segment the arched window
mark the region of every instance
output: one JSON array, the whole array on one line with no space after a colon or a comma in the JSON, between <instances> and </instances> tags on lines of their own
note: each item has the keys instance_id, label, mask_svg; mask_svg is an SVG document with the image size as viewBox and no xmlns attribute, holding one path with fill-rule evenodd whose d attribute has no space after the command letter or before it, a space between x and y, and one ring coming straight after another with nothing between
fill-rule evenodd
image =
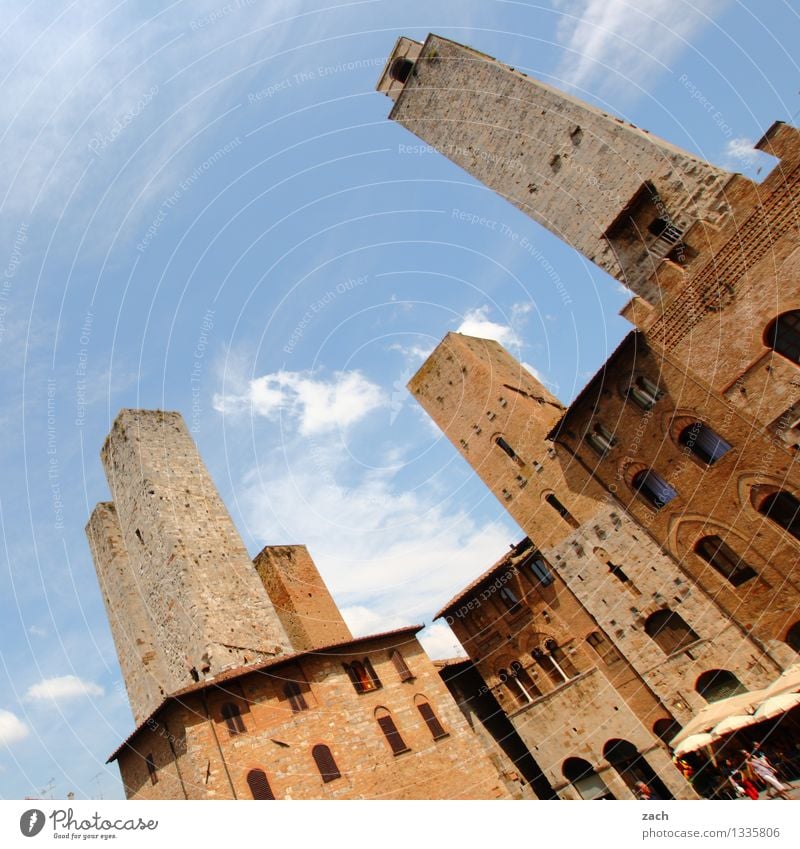
<instances>
[{"instance_id":1,"label":"arched window","mask_svg":"<svg viewBox=\"0 0 800 849\"><path fill-rule=\"evenodd\" d=\"M524 465L524 463L511 446L503 437L497 436L495 442L500 449L511 459L518 465L520 466Z\"/></svg>"},{"instance_id":2,"label":"arched window","mask_svg":"<svg viewBox=\"0 0 800 849\"><path fill-rule=\"evenodd\" d=\"M800 310L793 310L784 313L776 318L766 329L764 337L765 344L794 363L800 365Z\"/></svg>"},{"instance_id":3,"label":"arched window","mask_svg":"<svg viewBox=\"0 0 800 849\"><path fill-rule=\"evenodd\" d=\"M396 57L393 61L390 67L389 72L391 78L403 84L406 82L414 66L414 62L405 57Z\"/></svg>"},{"instance_id":4,"label":"arched window","mask_svg":"<svg viewBox=\"0 0 800 849\"><path fill-rule=\"evenodd\" d=\"M677 441L704 463L712 465L730 451L731 445L721 437L712 429L701 422L694 422L681 430Z\"/></svg>"},{"instance_id":5,"label":"arched window","mask_svg":"<svg viewBox=\"0 0 800 849\"><path fill-rule=\"evenodd\" d=\"M546 503L551 507L573 528L578 528L579 524L568 510L552 492L545 497Z\"/></svg>"},{"instance_id":6,"label":"arched window","mask_svg":"<svg viewBox=\"0 0 800 849\"><path fill-rule=\"evenodd\" d=\"M289 702L293 713L308 710L308 705L298 683L294 681L289 681L284 684L283 690L284 696Z\"/></svg>"},{"instance_id":7,"label":"arched window","mask_svg":"<svg viewBox=\"0 0 800 849\"><path fill-rule=\"evenodd\" d=\"M405 660L402 655L398 650L392 650L390 657L401 681L407 681L412 680L414 676L407 665Z\"/></svg>"},{"instance_id":8,"label":"arched window","mask_svg":"<svg viewBox=\"0 0 800 849\"><path fill-rule=\"evenodd\" d=\"M525 702L529 702L542 695L542 693L519 661L514 661L510 664L509 671L510 676L516 684L519 691L525 698Z\"/></svg>"},{"instance_id":9,"label":"arched window","mask_svg":"<svg viewBox=\"0 0 800 849\"><path fill-rule=\"evenodd\" d=\"M546 639L543 645L533 650L532 656L551 679L556 687L576 677L578 673L572 662L563 650L554 639Z\"/></svg>"},{"instance_id":10,"label":"arched window","mask_svg":"<svg viewBox=\"0 0 800 849\"><path fill-rule=\"evenodd\" d=\"M353 661L352 663L343 665L345 670L348 674L357 692L362 693L367 692L381 688L382 684L375 671L369 659L365 658L364 662L358 661Z\"/></svg>"},{"instance_id":11,"label":"arched window","mask_svg":"<svg viewBox=\"0 0 800 849\"><path fill-rule=\"evenodd\" d=\"M524 565L529 568L535 580L543 586L548 586L554 582L554 577L550 570L546 561L542 555L537 553L531 556L526 560Z\"/></svg>"},{"instance_id":12,"label":"arched window","mask_svg":"<svg viewBox=\"0 0 800 849\"><path fill-rule=\"evenodd\" d=\"M757 576L756 572L731 549L719 536L712 535L701 538L695 545L695 552L704 560L712 566L734 586L738 586Z\"/></svg>"},{"instance_id":13,"label":"arched window","mask_svg":"<svg viewBox=\"0 0 800 849\"><path fill-rule=\"evenodd\" d=\"M681 725L672 718L662 718L655 721L653 725L653 731L658 738L662 740L665 744L669 745L671 741L681 730Z\"/></svg>"},{"instance_id":14,"label":"arched window","mask_svg":"<svg viewBox=\"0 0 800 849\"><path fill-rule=\"evenodd\" d=\"M800 653L800 621L793 624L788 630L785 641L794 651Z\"/></svg>"},{"instance_id":15,"label":"arched window","mask_svg":"<svg viewBox=\"0 0 800 849\"><path fill-rule=\"evenodd\" d=\"M328 783L341 777L341 774L337 766L331 751L327 745L321 744L313 746L312 755L324 783Z\"/></svg>"},{"instance_id":16,"label":"arched window","mask_svg":"<svg viewBox=\"0 0 800 849\"><path fill-rule=\"evenodd\" d=\"M562 773L565 779L571 783L582 799L587 800L611 800L616 799L601 778L594 770L590 763L580 758L570 757L563 762Z\"/></svg>"},{"instance_id":17,"label":"arched window","mask_svg":"<svg viewBox=\"0 0 800 849\"><path fill-rule=\"evenodd\" d=\"M596 631L589 634L586 639L589 644L602 660L605 664L610 665L614 664L621 660L621 656L615 647L606 638L602 633Z\"/></svg>"},{"instance_id":18,"label":"arched window","mask_svg":"<svg viewBox=\"0 0 800 849\"><path fill-rule=\"evenodd\" d=\"M609 450L617 444L617 440L611 432L602 424L596 422L586 436L586 440L590 445L600 456L604 456Z\"/></svg>"},{"instance_id":19,"label":"arched window","mask_svg":"<svg viewBox=\"0 0 800 849\"><path fill-rule=\"evenodd\" d=\"M260 769L253 769L248 772L247 777L247 781L253 800L276 800L271 788L265 772Z\"/></svg>"},{"instance_id":20,"label":"arched window","mask_svg":"<svg viewBox=\"0 0 800 849\"><path fill-rule=\"evenodd\" d=\"M729 697L747 692L747 690L733 673L727 670L716 669L707 671L698 677L695 686L696 691L708 702L715 702Z\"/></svg>"},{"instance_id":21,"label":"arched window","mask_svg":"<svg viewBox=\"0 0 800 849\"><path fill-rule=\"evenodd\" d=\"M794 537L800 539L800 501L787 491L780 490L760 500L757 508L758 512L770 519L783 528Z\"/></svg>"},{"instance_id":22,"label":"arched window","mask_svg":"<svg viewBox=\"0 0 800 849\"><path fill-rule=\"evenodd\" d=\"M427 726L434 741L441 739L449 735L442 726L431 706L425 697L418 695L415 698L415 703L420 714Z\"/></svg>"},{"instance_id":23,"label":"arched window","mask_svg":"<svg viewBox=\"0 0 800 849\"><path fill-rule=\"evenodd\" d=\"M500 589L498 594L506 608L510 611L516 610L520 606L520 601L510 586L504 585Z\"/></svg>"},{"instance_id":24,"label":"arched window","mask_svg":"<svg viewBox=\"0 0 800 849\"><path fill-rule=\"evenodd\" d=\"M678 492L657 473L650 468L639 472L633 477L632 482L633 489L657 510L661 508L678 496Z\"/></svg>"},{"instance_id":25,"label":"arched window","mask_svg":"<svg viewBox=\"0 0 800 849\"><path fill-rule=\"evenodd\" d=\"M692 630L679 614L667 609L661 609L650 615L645 622L645 631L667 655L680 651L699 640L699 636Z\"/></svg>"},{"instance_id":26,"label":"arched window","mask_svg":"<svg viewBox=\"0 0 800 849\"><path fill-rule=\"evenodd\" d=\"M663 397L663 393L656 384L647 378L640 375L629 385L628 395L634 402L644 410L651 410L660 398Z\"/></svg>"},{"instance_id":27,"label":"arched window","mask_svg":"<svg viewBox=\"0 0 800 849\"><path fill-rule=\"evenodd\" d=\"M410 751L397 728L393 719L389 711L386 708L380 707L375 710L375 717L394 755L398 755Z\"/></svg>"},{"instance_id":28,"label":"arched window","mask_svg":"<svg viewBox=\"0 0 800 849\"><path fill-rule=\"evenodd\" d=\"M672 795L645 758L636 748L633 744L626 740L615 738L607 741L603 748L603 755L618 773L631 791L635 792L636 785L640 782L647 784L658 799L673 799Z\"/></svg>"},{"instance_id":29,"label":"arched window","mask_svg":"<svg viewBox=\"0 0 800 849\"><path fill-rule=\"evenodd\" d=\"M245 732L246 728L238 706L232 703L224 703L221 708L221 715L226 724L228 732L232 736Z\"/></svg>"}]
</instances>

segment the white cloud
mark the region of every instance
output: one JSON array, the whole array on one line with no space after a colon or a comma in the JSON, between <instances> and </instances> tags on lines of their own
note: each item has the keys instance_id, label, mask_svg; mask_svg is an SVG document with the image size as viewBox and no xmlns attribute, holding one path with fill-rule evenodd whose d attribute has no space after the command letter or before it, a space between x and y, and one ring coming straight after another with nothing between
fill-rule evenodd
<instances>
[{"instance_id":1,"label":"white cloud","mask_svg":"<svg viewBox=\"0 0 800 849\"><path fill-rule=\"evenodd\" d=\"M755 149L753 140L746 138L736 138L728 141L725 150L725 154L728 159L740 163L744 162L747 165L751 165L758 161L760 155L759 151Z\"/></svg>"},{"instance_id":2,"label":"white cloud","mask_svg":"<svg viewBox=\"0 0 800 849\"><path fill-rule=\"evenodd\" d=\"M666 69L670 62L686 45L691 36L708 22L728 0L613 0L558 0L555 5L563 14L558 27L558 38L567 49L556 75L565 82L575 86L585 86L590 80L608 86L635 86L645 90L649 78Z\"/></svg>"},{"instance_id":3,"label":"white cloud","mask_svg":"<svg viewBox=\"0 0 800 849\"><path fill-rule=\"evenodd\" d=\"M289 35L293 4L288 0L259 4L230 4L231 13L220 15L220 0L198 0L190 5L177 3L155 15L129 4L112 5L103 0L87 0L62 9L31 3L7 20L0 38L3 55L3 97L0 103L0 120L4 167L0 179L0 208L15 215L28 215L35 200L45 215L58 215L73 191L97 199L107 188L123 213L138 193L157 194L167 185L174 191L176 156L187 142L186 156L197 158L193 136L209 125L209 121L231 105L231 91L249 76L236 74L263 57L264 40L252 34L280 20L289 22L269 30L270 50L278 52ZM139 144L146 144L147 180L142 180L142 168L122 168ZM324 16L304 18L305 35L310 41L324 25ZM203 73L179 73L203 58ZM107 213L94 222L96 228L111 219ZM295 57L286 57L288 75Z\"/></svg>"},{"instance_id":4,"label":"white cloud","mask_svg":"<svg viewBox=\"0 0 800 849\"><path fill-rule=\"evenodd\" d=\"M422 362L428 358L435 348L434 344L421 345L419 344L403 345L399 343L394 343L388 346L388 350L398 352L409 361L413 362L415 361Z\"/></svg>"},{"instance_id":5,"label":"white cloud","mask_svg":"<svg viewBox=\"0 0 800 849\"><path fill-rule=\"evenodd\" d=\"M358 637L390 630L414 623L399 617L388 617L382 616L374 610L364 605L354 605L341 609L342 616L350 629L354 637Z\"/></svg>"},{"instance_id":6,"label":"white cloud","mask_svg":"<svg viewBox=\"0 0 800 849\"><path fill-rule=\"evenodd\" d=\"M511 326L497 323L489 319L489 306L485 305L466 313L456 332L470 336L495 340L506 347L519 345L517 337Z\"/></svg>"},{"instance_id":7,"label":"white cloud","mask_svg":"<svg viewBox=\"0 0 800 849\"><path fill-rule=\"evenodd\" d=\"M0 708L0 745L9 745L19 741L27 737L30 732L29 728L13 713Z\"/></svg>"},{"instance_id":8,"label":"white cloud","mask_svg":"<svg viewBox=\"0 0 800 849\"><path fill-rule=\"evenodd\" d=\"M395 472L385 469L354 472L341 445L325 439L305 445L301 452L285 446L280 455L291 459L292 469L280 472L278 456L269 457L236 488L248 531L254 538L275 543L298 541L306 544L355 633L375 632L424 621L453 594L497 560L510 544L522 536L502 514L501 520L476 519L460 507L461 499L432 477L415 489L395 486ZM339 482L346 473L349 485Z\"/></svg>"},{"instance_id":9,"label":"white cloud","mask_svg":"<svg viewBox=\"0 0 800 849\"><path fill-rule=\"evenodd\" d=\"M101 696L105 693L102 687L92 682L84 681L75 675L68 675L45 679L31 686L27 692L27 698L34 701L51 701L56 702L84 696Z\"/></svg>"},{"instance_id":10,"label":"white cloud","mask_svg":"<svg viewBox=\"0 0 800 849\"><path fill-rule=\"evenodd\" d=\"M214 410L228 414L246 413L257 415L274 421L286 416L298 422L301 436L314 436L355 424L375 410L386 405L386 400L379 387L358 371L335 372L330 380L316 378L309 372L296 372L278 371L248 381L243 392L226 394L215 393L213 400Z\"/></svg>"},{"instance_id":11,"label":"white cloud","mask_svg":"<svg viewBox=\"0 0 800 849\"><path fill-rule=\"evenodd\" d=\"M419 639L429 656L433 659L447 659L455 657L466 657L466 653L454 634L447 624L437 621L425 629L418 635Z\"/></svg>"},{"instance_id":12,"label":"white cloud","mask_svg":"<svg viewBox=\"0 0 800 849\"><path fill-rule=\"evenodd\" d=\"M47 630L39 626L35 625L30 625L27 631L33 636L43 638L47 636Z\"/></svg>"}]
</instances>

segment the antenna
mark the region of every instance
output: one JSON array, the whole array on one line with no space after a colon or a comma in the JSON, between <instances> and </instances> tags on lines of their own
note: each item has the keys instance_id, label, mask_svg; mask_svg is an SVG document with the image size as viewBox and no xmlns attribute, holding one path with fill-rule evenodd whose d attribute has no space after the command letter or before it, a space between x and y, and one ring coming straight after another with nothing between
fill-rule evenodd
<instances>
[{"instance_id":1,"label":"antenna","mask_svg":"<svg viewBox=\"0 0 800 849\"><path fill-rule=\"evenodd\" d=\"M55 778L51 778L45 786L41 788L39 792L43 798L47 798L52 800L53 796L52 794L56 783Z\"/></svg>"}]
</instances>

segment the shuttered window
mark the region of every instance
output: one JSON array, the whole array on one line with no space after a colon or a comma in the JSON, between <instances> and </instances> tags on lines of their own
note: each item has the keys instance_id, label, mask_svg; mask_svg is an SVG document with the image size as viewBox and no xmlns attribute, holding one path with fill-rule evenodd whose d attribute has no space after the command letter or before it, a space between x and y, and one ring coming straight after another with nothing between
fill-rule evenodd
<instances>
[{"instance_id":1,"label":"shuttered window","mask_svg":"<svg viewBox=\"0 0 800 849\"><path fill-rule=\"evenodd\" d=\"M314 759L321 776L324 783L328 783L342 777L330 749L327 745L319 744L312 749L312 756Z\"/></svg>"},{"instance_id":2,"label":"shuttered window","mask_svg":"<svg viewBox=\"0 0 800 849\"><path fill-rule=\"evenodd\" d=\"M731 450L731 445L721 437L711 428L701 422L695 422L682 430L679 436L679 442L702 461L709 465L713 465L715 463Z\"/></svg>"},{"instance_id":3,"label":"shuttered window","mask_svg":"<svg viewBox=\"0 0 800 849\"><path fill-rule=\"evenodd\" d=\"M225 703L221 709L221 714L226 724L229 734L232 736L245 732L246 728L240 713L238 706L232 703Z\"/></svg>"},{"instance_id":4,"label":"shuttered window","mask_svg":"<svg viewBox=\"0 0 800 849\"><path fill-rule=\"evenodd\" d=\"M431 734L434 740L440 739L449 735L439 721L429 703L425 702L418 702L417 707L423 719L426 723Z\"/></svg>"},{"instance_id":5,"label":"shuttered window","mask_svg":"<svg viewBox=\"0 0 800 849\"><path fill-rule=\"evenodd\" d=\"M276 800L271 788L265 772L260 769L249 770L247 777L247 782L254 800Z\"/></svg>"},{"instance_id":6,"label":"shuttered window","mask_svg":"<svg viewBox=\"0 0 800 849\"><path fill-rule=\"evenodd\" d=\"M655 509L660 509L678 496L678 492L656 472L651 469L638 472L634 477L632 483L634 490L651 504Z\"/></svg>"},{"instance_id":7,"label":"shuttered window","mask_svg":"<svg viewBox=\"0 0 800 849\"><path fill-rule=\"evenodd\" d=\"M382 688L382 684L369 659L367 657L363 663L359 661L353 661L352 663L343 665L353 685L357 692L362 693Z\"/></svg>"},{"instance_id":8,"label":"shuttered window","mask_svg":"<svg viewBox=\"0 0 800 849\"><path fill-rule=\"evenodd\" d=\"M293 681L289 681L284 686L283 690L285 698L287 698L290 704L293 713L304 711L308 709L308 705L305 699L298 683Z\"/></svg>"},{"instance_id":9,"label":"shuttered window","mask_svg":"<svg viewBox=\"0 0 800 849\"><path fill-rule=\"evenodd\" d=\"M376 712L376 719L390 746L394 755L400 754L409 750L388 711L382 710L379 716Z\"/></svg>"},{"instance_id":10,"label":"shuttered window","mask_svg":"<svg viewBox=\"0 0 800 849\"><path fill-rule=\"evenodd\" d=\"M391 659L401 681L408 681L413 679L414 677L407 665L402 655L398 650L394 650L391 654Z\"/></svg>"}]
</instances>

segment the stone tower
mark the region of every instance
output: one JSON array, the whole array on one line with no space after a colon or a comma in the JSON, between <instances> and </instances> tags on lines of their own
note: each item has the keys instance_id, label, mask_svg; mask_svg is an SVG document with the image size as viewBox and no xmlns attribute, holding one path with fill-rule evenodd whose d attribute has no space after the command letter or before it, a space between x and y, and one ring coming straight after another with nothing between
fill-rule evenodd
<instances>
[{"instance_id":1,"label":"stone tower","mask_svg":"<svg viewBox=\"0 0 800 849\"><path fill-rule=\"evenodd\" d=\"M255 568L273 603L295 651L310 651L322 646L351 641L353 637L305 545L266 546L253 561Z\"/></svg>"},{"instance_id":2,"label":"stone tower","mask_svg":"<svg viewBox=\"0 0 800 849\"><path fill-rule=\"evenodd\" d=\"M225 507L179 413L124 409L117 417L101 453L114 503L98 503L86 528L134 717L139 721L157 708L165 696L224 670L248 665L292 650L290 641Z\"/></svg>"},{"instance_id":3,"label":"stone tower","mask_svg":"<svg viewBox=\"0 0 800 849\"><path fill-rule=\"evenodd\" d=\"M400 37L377 86L395 101L390 116L575 248L651 304L660 302L660 284L650 276L665 257L682 265L693 251L683 244L683 233L700 221L716 226L729 210L723 192L732 175L628 123L532 79L482 53L436 35L429 35L424 44Z\"/></svg>"}]
</instances>

